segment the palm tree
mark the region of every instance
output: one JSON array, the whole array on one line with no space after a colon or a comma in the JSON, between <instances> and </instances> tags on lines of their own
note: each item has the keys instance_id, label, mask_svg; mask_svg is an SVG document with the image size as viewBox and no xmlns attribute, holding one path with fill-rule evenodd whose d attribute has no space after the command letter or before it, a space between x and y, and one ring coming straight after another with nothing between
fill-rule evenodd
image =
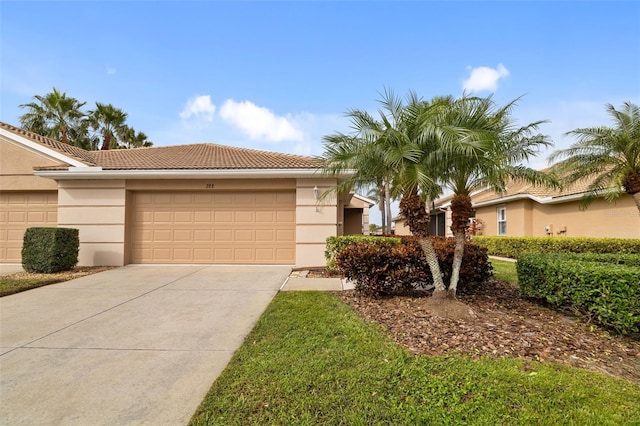
<instances>
[{"instance_id":1,"label":"palm tree","mask_svg":"<svg viewBox=\"0 0 640 426\"><path fill-rule=\"evenodd\" d=\"M409 93L406 104L390 90L386 89L380 101L379 120L374 119L370 114L357 110L350 111L349 115L355 135L337 134L325 137L324 172L332 175L349 170L355 171L350 178L342 182L336 190L343 190L351 185L375 184L380 197L389 200L393 197L401 198L400 210L413 234L419 238L419 242L430 268L437 294L446 290L443 282L437 257L429 237L429 214L426 208L426 200L435 198L440 192L434 173L438 171L435 153L437 147L436 128L433 124L436 114L449 99L437 99L432 103L421 102L415 93ZM390 220L390 212L385 215Z\"/></svg>"},{"instance_id":2,"label":"palm tree","mask_svg":"<svg viewBox=\"0 0 640 426\"><path fill-rule=\"evenodd\" d=\"M117 146L117 134L121 133L124 130L127 116L126 113L110 104L103 104L96 101L96 109L89 112L88 120L92 128L102 136L102 150L110 150L115 141L114 147Z\"/></svg>"},{"instance_id":3,"label":"palm tree","mask_svg":"<svg viewBox=\"0 0 640 426\"><path fill-rule=\"evenodd\" d=\"M23 128L38 134L58 140L64 143L77 145L84 136L82 122L86 115L80 109L86 104L71 97L67 97L65 93L61 93L54 87L52 92L42 96L38 95L34 96L35 102L20 105L20 108L27 108L29 111L22 115L19 119Z\"/></svg>"},{"instance_id":4,"label":"palm tree","mask_svg":"<svg viewBox=\"0 0 640 426\"><path fill-rule=\"evenodd\" d=\"M630 102L625 102L618 111L611 103L606 105L607 110L614 122L614 127L603 126L586 128L579 128L567 133L578 139L570 148L554 152L549 158L550 162L565 158L551 168L563 177L563 183L572 184L587 179L591 179L584 201L585 207L599 196L603 196L608 201L612 201L620 197L624 193L631 195L640 213L640 107Z\"/></svg>"},{"instance_id":5,"label":"palm tree","mask_svg":"<svg viewBox=\"0 0 640 426\"><path fill-rule=\"evenodd\" d=\"M151 147L153 144L153 142L149 141L147 135L142 132L136 132L134 128L125 125L118 133L118 136L121 144L114 148L128 149L135 148Z\"/></svg>"},{"instance_id":6,"label":"palm tree","mask_svg":"<svg viewBox=\"0 0 640 426\"><path fill-rule=\"evenodd\" d=\"M354 187L359 190L373 187L381 207L383 233L390 233L390 187L391 171L386 162L386 155L379 139L383 132L381 123L376 120L369 113L354 109L348 111L346 116L350 119L353 132L350 136L340 132L323 137L325 151L321 159L325 162L324 173L335 175L346 172L350 173L349 177L341 182L336 189L338 192L348 190Z\"/></svg>"},{"instance_id":7,"label":"palm tree","mask_svg":"<svg viewBox=\"0 0 640 426\"><path fill-rule=\"evenodd\" d=\"M463 97L454 102L441 118L443 126L460 135L449 143L441 143L443 169L439 178L443 185L454 192L451 203L452 221L451 229L456 240L452 270L448 291L450 297L455 297L463 255L466 232L473 209L470 194L476 190L489 189L499 192L504 191L508 180L522 180L537 185L556 186L557 182L551 175L526 167L521 164L537 154L540 148L550 146L551 142L544 136L536 133L538 128L545 121L539 121L520 127L515 126L511 114L519 98L515 99L502 108L498 108L491 98Z\"/></svg>"}]
</instances>

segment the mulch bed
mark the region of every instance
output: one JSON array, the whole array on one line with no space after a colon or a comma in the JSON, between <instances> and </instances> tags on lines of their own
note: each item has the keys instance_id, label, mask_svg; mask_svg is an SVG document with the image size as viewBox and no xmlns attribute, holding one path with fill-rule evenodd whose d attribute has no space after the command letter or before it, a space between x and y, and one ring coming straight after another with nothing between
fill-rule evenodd
<instances>
[{"instance_id":1,"label":"mulch bed","mask_svg":"<svg viewBox=\"0 0 640 426\"><path fill-rule=\"evenodd\" d=\"M366 319L380 324L396 342L419 354L437 355L460 354L476 358L513 358L560 363L592 370L640 382L640 340L638 336L626 337L609 333L596 326L521 298L517 289L506 283L491 281L474 293L458 295L458 299L473 310L478 318L474 320L458 320L432 315L428 308L429 297L414 297L404 296L376 299L363 296L354 291L335 292L335 294Z\"/></svg>"}]
</instances>

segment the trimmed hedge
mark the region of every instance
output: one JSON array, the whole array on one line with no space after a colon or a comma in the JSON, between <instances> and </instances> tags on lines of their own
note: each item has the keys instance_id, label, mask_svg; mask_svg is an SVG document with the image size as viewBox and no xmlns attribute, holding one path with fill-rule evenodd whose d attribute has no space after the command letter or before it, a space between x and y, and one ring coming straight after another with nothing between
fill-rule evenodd
<instances>
[{"instance_id":1,"label":"trimmed hedge","mask_svg":"<svg viewBox=\"0 0 640 426\"><path fill-rule=\"evenodd\" d=\"M552 237L508 237L474 236L473 242L487 249L489 255L513 258L517 259L524 254L539 253L607 253L630 254L640 254L640 239L569 237L556 238Z\"/></svg>"},{"instance_id":2,"label":"trimmed hedge","mask_svg":"<svg viewBox=\"0 0 640 426\"><path fill-rule=\"evenodd\" d=\"M78 229L66 228L55 228L33 227L26 230L24 235L22 253L22 266L27 272L50 273L71 270L78 263L79 243L79 233Z\"/></svg>"},{"instance_id":3,"label":"trimmed hedge","mask_svg":"<svg viewBox=\"0 0 640 426\"><path fill-rule=\"evenodd\" d=\"M521 294L527 297L543 299L556 308L569 308L595 322L614 329L623 334L640 333L640 255L551 254L529 254L521 256L516 265Z\"/></svg>"},{"instance_id":4,"label":"trimmed hedge","mask_svg":"<svg viewBox=\"0 0 640 426\"><path fill-rule=\"evenodd\" d=\"M352 241L344 246L335 257L336 265L341 273L347 278L354 281L356 290L368 295L376 297L407 293L413 290L427 288L433 284L430 270L416 237L390 238L378 238L371 240ZM492 276L492 268L485 249L471 243L466 243L463 262L461 267L458 291L462 292L479 285ZM455 243L454 239L433 237L431 239L437 254L445 283L450 280Z\"/></svg>"},{"instance_id":5,"label":"trimmed hedge","mask_svg":"<svg viewBox=\"0 0 640 426\"><path fill-rule=\"evenodd\" d=\"M346 236L334 236L328 237L326 241L325 258L327 262L326 265L328 271L335 272L340 271L335 262L336 255L344 248L355 243L368 242L376 243L382 240L385 240L394 245L400 244L402 238L398 237L386 237L362 235L350 235Z\"/></svg>"}]
</instances>

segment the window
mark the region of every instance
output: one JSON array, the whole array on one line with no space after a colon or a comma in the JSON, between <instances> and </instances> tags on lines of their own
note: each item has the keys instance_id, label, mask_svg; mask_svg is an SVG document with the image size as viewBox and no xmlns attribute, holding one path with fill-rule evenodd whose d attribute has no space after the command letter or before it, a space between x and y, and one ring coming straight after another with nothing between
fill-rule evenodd
<instances>
[{"instance_id":1,"label":"window","mask_svg":"<svg viewBox=\"0 0 640 426\"><path fill-rule=\"evenodd\" d=\"M498 235L501 236L506 236L507 234L507 228L506 211L506 207L498 207L497 212L497 225Z\"/></svg>"}]
</instances>

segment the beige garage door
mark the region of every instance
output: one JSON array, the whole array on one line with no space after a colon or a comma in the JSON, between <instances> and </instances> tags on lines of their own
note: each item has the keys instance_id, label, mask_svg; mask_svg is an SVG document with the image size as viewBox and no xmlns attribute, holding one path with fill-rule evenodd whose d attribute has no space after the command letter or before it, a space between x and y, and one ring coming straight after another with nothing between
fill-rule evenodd
<instances>
[{"instance_id":1,"label":"beige garage door","mask_svg":"<svg viewBox=\"0 0 640 426\"><path fill-rule=\"evenodd\" d=\"M0 263L20 263L23 239L25 230L29 227L50 226L57 227L57 192L0 192Z\"/></svg>"},{"instance_id":2,"label":"beige garage door","mask_svg":"<svg viewBox=\"0 0 640 426\"><path fill-rule=\"evenodd\" d=\"M131 231L132 263L196 263L295 264L295 193L291 191L280 192L136 192L133 196L133 222Z\"/></svg>"}]
</instances>

